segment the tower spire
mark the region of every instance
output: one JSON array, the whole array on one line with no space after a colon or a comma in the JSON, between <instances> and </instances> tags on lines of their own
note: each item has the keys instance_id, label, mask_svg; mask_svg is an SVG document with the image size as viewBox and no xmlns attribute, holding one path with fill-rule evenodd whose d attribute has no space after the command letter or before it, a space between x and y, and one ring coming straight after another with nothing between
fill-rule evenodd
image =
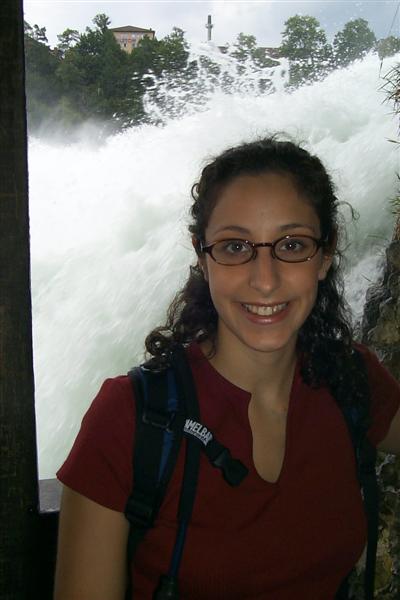
<instances>
[{"instance_id":1,"label":"tower spire","mask_svg":"<svg viewBox=\"0 0 400 600\"><path fill-rule=\"evenodd\" d=\"M211 15L208 15L208 20L206 25L205 26L207 30L207 41L211 41L211 33L213 26L212 22Z\"/></svg>"}]
</instances>

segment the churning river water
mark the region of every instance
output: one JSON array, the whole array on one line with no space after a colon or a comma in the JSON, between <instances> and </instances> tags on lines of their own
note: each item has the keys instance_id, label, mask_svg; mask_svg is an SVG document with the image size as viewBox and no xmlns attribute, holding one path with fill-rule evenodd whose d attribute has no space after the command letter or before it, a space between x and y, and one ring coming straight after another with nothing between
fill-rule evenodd
<instances>
[{"instance_id":1,"label":"churning river water","mask_svg":"<svg viewBox=\"0 0 400 600\"><path fill-rule=\"evenodd\" d=\"M275 73L277 92L262 96L244 87L227 96L218 88L210 92L200 111L192 109L174 119L165 119L164 127L149 125L129 129L100 143L85 139L69 144L41 138L30 138L29 162L35 385L40 478L51 478L64 459L77 432L83 414L105 378L123 373L142 358L144 337L152 327L163 322L166 306L188 274L188 266L194 259L186 228L191 186L208 158L230 145L278 131L286 132L322 159L333 177L340 199L351 203L361 216L356 224L351 224L349 210L343 207L343 217L348 223L347 295L356 318L361 314L366 288L377 277L379 260L390 237L393 223L389 200L397 194L400 149L390 141L397 138L397 124L390 105L386 103L382 77L400 57L387 58L381 66L377 55L370 55L346 69L335 71L324 80L288 93L283 90L281 73Z\"/></svg>"}]
</instances>

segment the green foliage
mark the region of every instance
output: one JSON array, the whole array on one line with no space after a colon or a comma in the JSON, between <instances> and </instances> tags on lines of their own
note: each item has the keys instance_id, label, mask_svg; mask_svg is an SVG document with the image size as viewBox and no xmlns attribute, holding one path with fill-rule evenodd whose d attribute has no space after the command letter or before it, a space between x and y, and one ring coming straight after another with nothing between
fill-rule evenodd
<instances>
[{"instance_id":1,"label":"green foliage","mask_svg":"<svg viewBox=\"0 0 400 600\"><path fill-rule=\"evenodd\" d=\"M296 15L289 18L285 23L285 29L282 34L281 54L289 60L289 86L297 86L308 82L317 80L326 75L332 66L332 51L331 47L327 41L326 35L316 18L309 16L304 16Z\"/></svg>"},{"instance_id":2,"label":"green foliage","mask_svg":"<svg viewBox=\"0 0 400 600\"><path fill-rule=\"evenodd\" d=\"M57 76L62 83L63 94L72 106L76 106L82 119L94 118L107 119L120 116L123 111L123 103L128 87L128 73L126 67L128 60L126 53L121 50L112 33L107 26L109 19L104 15L98 15L92 20L97 27L93 29L87 27L85 33L76 38L76 32L69 30L63 34L63 41L67 47L62 60L57 71ZM75 45L71 47L71 41L76 41Z\"/></svg>"},{"instance_id":3,"label":"green foliage","mask_svg":"<svg viewBox=\"0 0 400 600\"><path fill-rule=\"evenodd\" d=\"M131 71L131 83L129 95L131 104L131 122L152 122L161 123L166 116L178 116L184 107L188 96L196 84L197 64L189 61L188 45L181 29L175 27L170 34L161 40L151 39L146 37L142 38L134 52L130 55L129 60ZM146 111L144 103L151 107L151 115Z\"/></svg>"},{"instance_id":4,"label":"green foliage","mask_svg":"<svg viewBox=\"0 0 400 600\"><path fill-rule=\"evenodd\" d=\"M131 54L122 51L109 28L110 20L106 14L97 14L93 20L94 28L87 27L83 34L68 28L58 36L58 45L53 49L48 48L45 27L25 25L25 37L29 123L31 127L40 125L44 118L67 127L89 119L112 123L116 129L145 122L163 122L166 118L181 115L188 105L200 108L216 88L226 93L271 93L274 89L269 72L262 69L275 68L280 62L269 57L264 48L258 47L255 36L239 33L232 49L226 48L226 66L209 56L202 56L191 62L184 32L177 28L161 40L145 36ZM291 88L323 78L334 67L333 52L318 21L313 17L296 15L286 20L280 52L289 62L289 84ZM339 64L344 64L354 56L362 56L371 45L371 33L365 21L358 19L347 24L337 36L335 48ZM380 51L385 54L396 50L399 39L392 36L381 42Z\"/></svg>"},{"instance_id":5,"label":"green foliage","mask_svg":"<svg viewBox=\"0 0 400 600\"><path fill-rule=\"evenodd\" d=\"M387 57L392 56L400 51L400 37L396 37L392 35L378 41L377 46L378 55L380 59Z\"/></svg>"},{"instance_id":6,"label":"green foliage","mask_svg":"<svg viewBox=\"0 0 400 600\"><path fill-rule=\"evenodd\" d=\"M57 69L59 65L59 59L42 40L45 38L45 28L39 28L36 24L33 29L29 24L25 23L25 34L24 38L25 50L26 75L27 110L28 112L29 124L34 127L39 125L42 119L43 113L50 112L60 97L60 85L56 75Z\"/></svg>"},{"instance_id":7,"label":"green foliage","mask_svg":"<svg viewBox=\"0 0 400 600\"><path fill-rule=\"evenodd\" d=\"M386 101L393 105L394 114L398 117L400 116L400 63L398 63L384 76L385 84L381 87L386 93ZM392 199L391 203L392 207L392 211L396 218L397 224L396 230L397 238L400 239L400 187L399 192L396 197ZM389 140L398 145L400 144L400 140ZM397 172L397 177L400 182L400 174ZM399 125L399 131L400 129L400 123Z\"/></svg>"},{"instance_id":8,"label":"green foliage","mask_svg":"<svg viewBox=\"0 0 400 600\"><path fill-rule=\"evenodd\" d=\"M335 65L343 67L347 66L352 62L365 56L369 51L375 47L376 41L375 35L369 27L367 20L360 18L347 22L342 31L338 32L334 38L333 44L335 60Z\"/></svg>"},{"instance_id":9,"label":"green foliage","mask_svg":"<svg viewBox=\"0 0 400 600\"><path fill-rule=\"evenodd\" d=\"M255 36L251 35L246 35L243 33L239 33L234 44L233 49L229 54L238 61L238 72L240 73L244 71L239 66L244 63L251 64L257 68L262 68L275 66L278 63L267 56L262 48L258 47Z\"/></svg>"},{"instance_id":10,"label":"green foliage","mask_svg":"<svg viewBox=\"0 0 400 600\"><path fill-rule=\"evenodd\" d=\"M266 68L271 68L279 65L279 61L274 60L269 57L265 49L258 46L256 40L255 36L239 33L232 48L226 47L222 52L233 59L233 66L231 60L228 69L223 68L212 61L207 57L201 57L200 62L201 67L205 69L205 74L209 77L211 82L217 80L212 78L216 73L218 77L217 87L229 94L237 92L242 93L254 92L259 93L270 93L273 89L273 83L269 75L261 71ZM233 75L232 65L236 72L236 76Z\"/></svg>"},{"instance_id":11,"label":"green foliage","mask_svg":"<svg viewBox=\"0 0 400 600\"><path fill-rule=\"evenodd\" d=\"M184 31L178 28L174 27L171 33L160 41L160 51L162 68L169 73L179 73L187 68L189 55L187 43L184 36Z\"/></svg>"},{"instance_id":12,"label":"green foliage","mask_svg":"<svg viewBox=\"0 0 400 600\"><path fill-rule=\"evenodd\" d=\"M108 27L111 23L111 21L108 16L103 13L100 13L95 16L92 21L96 26L98 30L102 33L104 33L107 31ZM90 31L89 27L86 31Z\"/></svg>"},{"instance_id":13,"label":"green foliage","mask_svg":"<svg viewBox=\"0 0 400 600\"><path fill-rule=\"evenodd\" d=\"M61 57L64 57L66 51L68 50L79 41L80 36L78 31L67 28L63 33L57 36L59 42L56 47Z\"/></svg>"},{"instance_id":14,"label":"green foliage","mask_svg":"<svg viewBox=\"0 0 400 600\"><path fill-rule=\"evenodd\" d=\"M257 48L256 40L255 36L251 35L246 35L243 33L239 33L237 37L236 41L234 45L234 50L229 54L232 56L239 62L243 63L249 60L254 60L254 54Z\"/></svg>"},{"instance_id":15,"label":"green foliage","mask_svg":"<svg viewBox=\"0 0 400 600\"><path fill-rule=\"evenodd\" d=\"M96 119L102 121L114 121L117 128L124 126L126 120L128 92L130 84L130 72L128 68L128 55L121 50L112 33L108 28L110 21L106 15L100 14L93 19L95 28L86 28L86 32L81 35L75 30L68 29L58 36L59 45L52 51L44 42L45 29L25 23L25 47L27 79L28 115L30 128L40 127L44 119L60 127L71 127L89 119Z\"/></svg>"},{"instance_id":16,"label":"green foliage","mask_svg":"<svg viewBox=\"0 0 400 600\"><path fill-rule=\"evenodd\" d=\"M46 34L46 28L44 27L40 28L37 24L33 25L33 27L29 25L30 24L25 21L24 22L24 33L26 36L39 42L48 43L48 40Z\"/></svg>"}]
</instances>

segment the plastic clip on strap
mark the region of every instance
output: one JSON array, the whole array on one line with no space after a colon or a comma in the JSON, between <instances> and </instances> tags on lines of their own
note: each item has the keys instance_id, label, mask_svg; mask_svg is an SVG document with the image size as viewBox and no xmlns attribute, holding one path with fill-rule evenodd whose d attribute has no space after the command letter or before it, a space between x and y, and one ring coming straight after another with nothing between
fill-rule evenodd
<instances>
[{"instance_id":1,"label":"plastic clip on strap","mask_svg":"<svg viewBox=\"0 0 400 600\"><path fill-rule=\"evenodd\" d=\"M248 470L240 460L233 458L229 450L223 446L214 438L204 449L204 450L212 465L221 470L225 479L230 486L238 486L248 474Z\"/></svg>"},{"instance_id":2,"label":"plastic clip on strap","mask_svg":"<svg viewBox=\"0 0 400 600\"><path fill-rule=\"evenodd\" d=\"M209 461L213 466L220 469L225 479L230 486L238 486L248 474L248 470L240 460L233 458L229 450L217 441L211 431L199 422L192 419L186 419L184 429L184 433L188 438L192 439L201 446Z\"/></svg>"}]
</instances>

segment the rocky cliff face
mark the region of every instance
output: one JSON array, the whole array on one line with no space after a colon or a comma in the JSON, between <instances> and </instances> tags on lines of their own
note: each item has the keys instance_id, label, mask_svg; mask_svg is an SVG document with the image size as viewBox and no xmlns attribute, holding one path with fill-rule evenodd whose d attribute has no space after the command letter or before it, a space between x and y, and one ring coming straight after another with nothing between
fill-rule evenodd
<instances>
[{"instance_id":1,"label":"rocky cliff face","mask_svg":"<svg viewBox=\"0 0 400 600\"><path fill-rule=\"evenodd\" d=\"M394 239L386 250L386 263L381 281L372 286L367 293L362 329L362 339L364 343L373 348L387 367L397 379L400 379L400 239Z\"/></svg>"},{"instance_id":2,"label":"rocky cliff face","mask_svg":"<svg viewBox=\"0 0 400 600\"><path fill-rule=\"evenodd\" d=\"M367 295L362 326L362 341L374 350L391 373L400 381L400 217L395 230L394 238L386 252L386 259L381 280L369 288ZM378 462L378 471L382 493L380 512L381 516L380 525L380 538L376 576L376 597L380 600L394 600L400 597L400 457L380 454ZM360 590L356 595L357 599L362 597Z\"/></svg>"}]
</instances>

